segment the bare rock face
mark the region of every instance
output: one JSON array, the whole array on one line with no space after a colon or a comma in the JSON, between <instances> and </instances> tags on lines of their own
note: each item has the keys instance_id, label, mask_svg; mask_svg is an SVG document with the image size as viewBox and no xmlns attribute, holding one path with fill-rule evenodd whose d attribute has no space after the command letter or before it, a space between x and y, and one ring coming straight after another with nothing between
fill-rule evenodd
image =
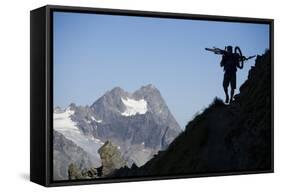
<instances>
[{"instance_id":1,"label":"bare rock face","mask_svg":"<svg viewBox=\"0 0 281 192\"><path fill-rule=\"evenodd\" d=\"M103 121L99 123L93 122L96 126L96 128L89 131L96 137L103 141L110 140L115 144L121 146L121 152L127 152L127 148L131 154L130 146L144 144L144 148L158 151L166 149L171 142L182 132L182 130L172 114L160 92L157 88L150 84L142 87L132 93L127 92L119 87L114 88L110 91L107 92L90 106L90 108L96 118ZM141 112L139 110L135 113L126 113L127 110L132 110L133 106L137 106L142 105L141 100L145 106L145 110Z\"/></svg>"},{"instance_id":2,"label":"bare rock face","mask_svg":"<svg viewBox=\"0 0 281 192\"><path fill-rule=\"evenodd\" d=\"M102 177L107 176L114 172L117 169L119 169L125 166L126 164L125 160L122 157L121 153L118 148L118 147L112 144L112 142L108 141L106 141L104 145L98 150L98 152L100 155L102 163Z\"/></svg>"}]
</instances>

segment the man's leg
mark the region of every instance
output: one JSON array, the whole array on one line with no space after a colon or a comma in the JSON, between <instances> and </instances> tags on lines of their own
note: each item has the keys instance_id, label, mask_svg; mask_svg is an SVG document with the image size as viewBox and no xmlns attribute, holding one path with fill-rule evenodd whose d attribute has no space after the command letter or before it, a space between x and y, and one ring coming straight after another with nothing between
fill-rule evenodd
<instances>
[{"instance_id":1,"label":"man's leg","mask_svg":"<svg viewBox=\"0 0 281 192\"><path fill-rule=\"evenodd\" d=\"M235 89L231 88L231 92L230 103L233 101L233 97L234 95Z\"/></svg>"},{"instance_id":2,"label":"man's leg","mask_svg":"<svg viewBox=\"0 0 281 192\"><path fill-rule=\"evenodd\" d=\"M226 103L230 102L229 101L228 88L229 83L228 76L226 73L224 75L223 86L225 94L225 99L226 97L225 102Z\"/></svg>"},{"instance_id":3,"label":"man's leg","mask_svg":"<svg viewBox=\"0 0 281 192\"><path fill-rule=\"evenodd\" d=\"M231 77L231 84L230 82L231 86L231 91L230 104L233 100L234 94L236 87L236 72L232 74Z\"/></svg>"},{"instance_id":4,"label":"man's leg","mask_svg":"<svg viewBox=\"0 0 281 192\"><path fill-rule=\"evenodd\" d=\"M225 98L225 103L228 103L229 101L228 89L227 86L224 86L224 90L226 99Z\"/></svg>"}]
</instances>

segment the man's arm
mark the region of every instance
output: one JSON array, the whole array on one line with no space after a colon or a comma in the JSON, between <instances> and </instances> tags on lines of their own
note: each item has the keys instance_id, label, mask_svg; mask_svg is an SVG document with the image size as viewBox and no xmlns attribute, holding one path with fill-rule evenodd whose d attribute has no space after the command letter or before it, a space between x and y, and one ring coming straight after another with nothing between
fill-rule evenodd
<instances>
[{"instance_id":1,"label":"man's arm","mask_svg":"<svg viewBox=\"0 0 281 192\"><path fill-rule=\"evenodd\" d=\"M223 54L222 59L220 63L220 66L223 67L225 63L225 54L224 56Z\"/></svg>"}]
</instances>

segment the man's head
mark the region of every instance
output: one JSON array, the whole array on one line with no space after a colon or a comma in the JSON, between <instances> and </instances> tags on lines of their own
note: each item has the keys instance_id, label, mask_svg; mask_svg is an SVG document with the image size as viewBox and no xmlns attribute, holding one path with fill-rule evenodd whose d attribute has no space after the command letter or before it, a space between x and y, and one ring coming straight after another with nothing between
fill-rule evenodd
<instances>
[{"instance_id":1,"label":"man's head","mask_svg":"<svg viewBox=\"0 0 281 192\"><path fill-rule=\"evenodd\" d=\"M228 53L232 53L233 51L233 47L231 46L227 46L227 51Z\"/></svg>"}]
</instances>

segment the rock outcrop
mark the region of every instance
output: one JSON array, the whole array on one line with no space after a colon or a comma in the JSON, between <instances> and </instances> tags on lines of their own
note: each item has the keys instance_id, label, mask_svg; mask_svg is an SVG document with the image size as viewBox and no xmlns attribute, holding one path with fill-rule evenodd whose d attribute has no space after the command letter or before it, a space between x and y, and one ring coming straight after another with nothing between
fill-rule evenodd
<instances>
[{"instance_id":1,"label":"rock outcrop","mask_svg":"<svg viewBox=\"0 0 281 192\"><path fill-rule=\"evenodd\" d=\"M126 164L126 163L122 157L121 153L118 149L118 147L114 145L109 141L107 141L98 151L100 155L102 164L102 176L104 177L109 175L115 171L117 169L119 169L125 166Z\"/></svg>"},{"instance_id":2,"label":"rock outcrop","mask_svg":"<svg viewBox=\"0 0 281 192\"><path fill-rule=\"evenodd\" d=\"M68 167L68 176L69 180L84 179L92 179L111 176L110 175L116 170L126 166L126 162L122 157L121 153L117 146L113 144L109 141L106 141L102 147L98 150L98 152L100 156L102 164L102 166L100 167L95 168L93 167L89 169L79 169L75 163L71 163Z\"/></svg>"},{"instance_id":3,"label":"rock outcrop","mask_svg":"<svg viewBox=\"0 0 281 192\"><path fill-rule=\"evenodd\" d=\"M75 164L71 163L68 168L68 172L69 180L83 179L84 177L82 175L80 170Z\"/></svg>"}]
</instances>

